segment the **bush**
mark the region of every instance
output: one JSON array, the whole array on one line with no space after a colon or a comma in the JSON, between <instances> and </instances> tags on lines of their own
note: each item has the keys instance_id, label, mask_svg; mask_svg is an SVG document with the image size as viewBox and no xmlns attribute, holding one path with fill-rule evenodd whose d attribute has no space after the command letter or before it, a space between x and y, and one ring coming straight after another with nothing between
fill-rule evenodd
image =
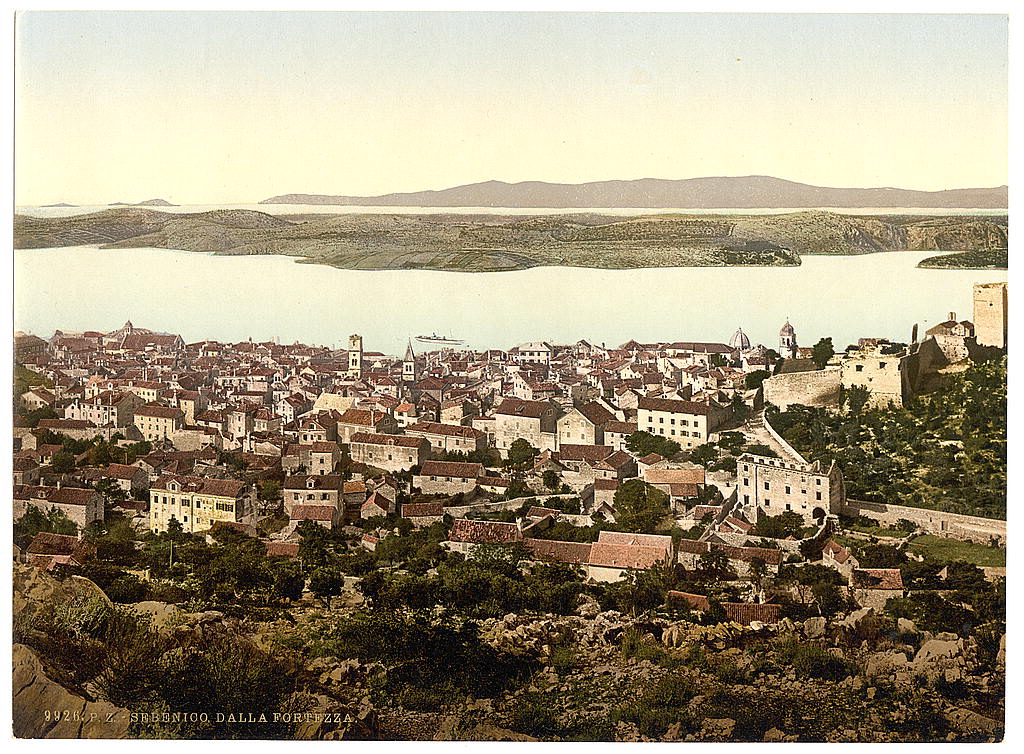
<instances>
[{"instance_id":1,"label":"bush","mask_svg":"<svg viewBox=\"0 0 1024 754\"><path fill-rule=\"evenodd\" d=\"M688 714L687 706L696 693L696 687L692 681L678 674L671 674L663 678L646 692L634 703L621 707L612 714L612 721L620 720L636 724L642 734L649 736L661 736L672 725L678 722L683 724L685 730L692 732L697 729L696 721Z\"/></svg>"}]
</instances>

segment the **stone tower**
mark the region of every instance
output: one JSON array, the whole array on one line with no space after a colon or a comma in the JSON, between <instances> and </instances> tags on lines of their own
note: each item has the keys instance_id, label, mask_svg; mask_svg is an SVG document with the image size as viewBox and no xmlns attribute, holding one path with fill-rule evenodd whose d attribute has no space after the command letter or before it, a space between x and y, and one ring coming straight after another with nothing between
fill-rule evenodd
<instances>
[{"instance_id":1,"label":"stone tower","mask_svg":"<svg viewBox=\"0 0 1024 754\"><path fill-rule=\"evenodd\" d=\"M419 377L418 367L413 349L409 339L403 362L403 366L402 381L408 383L413 383L418 381Z\"/></svg>"},{"instance_id":2,"label":"stone tower","mask_svg":"<svg viewBox=\"0 0 1024 754\"><path fill-rule=\"evenodd\" d=\"M795 330L788 320L780 331L780 341L779 354L784 358L795 358L798 346Z\"/></svg>"},{"instance_id":3,"label":"stone tower","mask_svg":"<svg viewBox=\"0 0 1024 754\"><path fill-rule=\"evenodd\" d=\"M357 379L361 377L362 369L363 345L361 336L357 334L349 335L348 356L348 365L347 376L352 379Z\"/></svg>"},{"instance_id":4,"label":"stone tower","mask_svg":"<svg viewBox=\"0 0 1024 754\"><path fill-rule=\"evenodd\" d=\"M1008 284L1004 283L988 283L975 285L973 289L973 322L978 345L1007 348L1008 324L1007 298Z\"/></svg>"}]
</instances>

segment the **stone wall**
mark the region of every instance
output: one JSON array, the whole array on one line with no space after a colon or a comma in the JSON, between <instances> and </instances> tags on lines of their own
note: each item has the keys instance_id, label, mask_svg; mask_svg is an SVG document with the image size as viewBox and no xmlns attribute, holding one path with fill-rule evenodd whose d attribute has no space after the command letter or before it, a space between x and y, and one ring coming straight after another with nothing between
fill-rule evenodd
<instances>
[{"instance_id":1,"label":"stone wall","mask_svg":"<svg viewBox=\"0 0 1024 754\"><path fill-rule=\"evenodd\" d=\"M785 410L791 405L799 404L808 406L839 407L841 375L837 368L818 371L798 372L775 375L765 380L763 384L765 402L778 406L781 410Z\"/></svg>"},{"instance_id":2,"label":"stone wall","mask_svg":"<svg viewBox=\"0 0 1024 754\"><path fill-rule=\"evenodd\" d=\"M895 524L901 519L906 519L918 525L923 532L937 536L984 544L988 544L993 540L1004 546L1007 541L1006 521L926 509L861 501L847 500L842 510L843 515L852 516L864 515L885 524Z\"/></svg>"}]
</instances>

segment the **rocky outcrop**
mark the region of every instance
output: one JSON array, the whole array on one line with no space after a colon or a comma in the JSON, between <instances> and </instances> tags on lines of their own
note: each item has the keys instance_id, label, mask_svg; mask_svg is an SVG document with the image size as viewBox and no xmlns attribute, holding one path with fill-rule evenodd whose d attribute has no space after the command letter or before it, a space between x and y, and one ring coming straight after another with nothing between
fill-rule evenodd
<instances>
[{"instance_id":1,"label":"rocky outcrop","mask_svg":"<svg viewBox=\"0 0 1024 754\"><path fill-rule=\"evenodd\" d=\"M130 712L104 701L90 701L69 691L48 677L37 654L25 644L15 644L13 648L13 680L12 703L13 733L19 738L127 738Z\"/></svg>"}]
</instances>

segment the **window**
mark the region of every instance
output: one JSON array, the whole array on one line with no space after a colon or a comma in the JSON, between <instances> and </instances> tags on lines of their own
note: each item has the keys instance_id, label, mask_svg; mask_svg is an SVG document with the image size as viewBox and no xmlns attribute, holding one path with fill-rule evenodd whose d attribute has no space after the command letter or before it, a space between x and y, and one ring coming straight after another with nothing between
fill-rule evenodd
<instances>
[{"instance_id":1,"label":"window","mask_svg":"<svg viewBox=\"0 0 1024 754\"><path fill-rule=\"evenodd\" d=\"M766 481L764 483L764 488L765 490L769 490L770 488L770 482Z\"/></svg>"},{"instance_id":2,"label":"window","mask_svg":"<svg viewBox=\"0 0 1024 754\"><path fill-rule=\"evenodd\" d=\"M884 369L886 366L886 362L882 361L883 362L879 362L879 367L880 369Z\"/></svg>"},{"instance_id":3,"label":"window","mask_svg":"<svg viewBox=\"0 0 1024 754\"><path fill-rule=\"evenodd\" d=\"M786 485L785 488L785 493L787 494L791 494L791 487L788 485Z\"/></svg>"},{"instance_id":4,"label":"window","mask_svg":"<svg viewBox=\"0 0 1024 754\"><path fill-rule=\"evenodd\" d=\"M822 495L821 492L816 492L816 500L820 500L819 501L822 499Z\"/></svg>"},{"instance_id":5,"label":"window","mask_svg":"<svg viewBox=\"0 0 1024 754\"><path fill-rule=\"evenodd\" d=\"M743 485L745 486L749 486L749 478L746 478L746 476L743 480Z\"/></svg>"},{"instance_id":6,"label":"window","mask_svg":"<svg viewBox=\"0 0 1024 754\"><path fill-rule=\"evenodd\" d=\"M863 370L863 365L857 365L856 364L855 369L857 372L862 372Z\"/></svg>"}]
</instances>

